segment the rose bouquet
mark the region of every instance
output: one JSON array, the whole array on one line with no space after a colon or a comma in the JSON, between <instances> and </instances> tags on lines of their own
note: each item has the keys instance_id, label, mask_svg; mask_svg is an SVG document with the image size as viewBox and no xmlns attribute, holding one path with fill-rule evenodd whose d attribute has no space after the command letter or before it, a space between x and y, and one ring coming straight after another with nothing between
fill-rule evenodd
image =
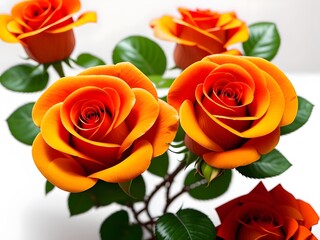
<instances>
[{"instance_id":1,"label":"rose bouquet","mask_svg":"<svg viewBox=\"0 0 320 240\"><path fill-rule=\"evenodd\" d=\"M221 224L215 226L207 213L197 210L197 206L172 210L172 206L180 196L187 194L197 200L211 200L223 196L229 188L234 172L249 178L262 179L278 176L286 171L291 165L284 155L276 148L283 135L296 131L307 122L312 112L312 103L297 94L294 86L284 72L271 62L280 47L280 36L275 23L261 22L248 26L233 12L222 13L209 10L179 8L180 17L164 16L150 20L150 29L157 38L175 43L173 55L175 66L168 69L165 52L155 41L140 35L129 36L119 41L113 49L112 56L113 64L107 64L99 58L87 53L79 55L75 60L71 57L75 44L73 28L87 22L96 22L96 13L90 12L80 15L75 21L73 15L80 10L80 1L28 0L14 5L11 15L0 15L0 37L3 41L20 43L30 60L38 64L22 64L9 68L0 77L1 84L9 90L19 92L42 92L36 100L16 109L7 120L10 131L17 140L32 146L32 157L37 168L46 179L46 194L56 187L68 192L68 208L72 216L82 214L93 208L118 206L118 210L109 215L100 226L100 239L316 239L311 228L318 223L319 217L312 206L302 200L298 200L280 185L269 191L260 183L248 194L225 203L216 208ZM49 76L48 70L52 66L60 77L47 87ZM70 68L83 67L74 75L65 75L64 65ZM162 198L162 205L152 206L153 201ZM150 178L160 180L156 185ZM242 44L242 48L236 48L236 44Z\"/></svg>"}]
</instances>

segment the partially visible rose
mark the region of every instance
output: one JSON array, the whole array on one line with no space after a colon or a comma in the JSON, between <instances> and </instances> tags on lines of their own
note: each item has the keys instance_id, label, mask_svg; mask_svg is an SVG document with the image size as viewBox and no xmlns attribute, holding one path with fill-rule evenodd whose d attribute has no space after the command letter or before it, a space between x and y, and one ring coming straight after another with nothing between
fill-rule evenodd
<instances>
[{"instance_id":1,"label":"partially visible rose","mask_svg":"<svg viewBox=\"0 0 320 240\"><path fill-rule=\"evenodd\" d=\"M249 36L249 30L245 23L237 18L236 13L232 12L221 13L208 10L190 10L183 8L178 9L181 15L181 19L166 15L158 19L153 20L150 24L154 31L155 36L161 39L177 43L174 54L174 59L176 64L179 68L184 69L191 64L202 59L204 57L208 55L220 53L225 53L237 55L241 55L240 51L235 49L229 50L228 47L236 43L245 42Z\"/></svg>"},{"instance_id":2,"label":"partially visible rose","mask_svg":"<svg viewBox=\"0 0 320 240\"><path fill-rule=\"evenodd\" d=\"M287 239L302 240L314 240L318 239L311 233L311 228L318 223L319 217L311 205L301 200L297 199L280 185L278 185L269 192L266 188L261 181L250 193L232 200L224 204L216 209L222 224L217 227L217 236L226 240L251 240L262 239L283 240Z\"/></svg>"},{"instance_id":3,"label":"partially visible rose","mask_svg":"<svg viewBox=\"0 0 320 240\"><path fill-rule=\"evenodd\" d=\"M23 44L22 45L30 58L40 63L51 63L62 60L69 57L73 51L75 44L75 40L73 28L89 22L96 22L96 14L93 12L87 12L82 14L75 22L71 16L80 10L81 5L79 0L26 0L14 5L11 11L11 15L5 14L0 14L0 39L6 42Z\"/></svg>"},{"instance_id":4,"label":"partially visible rose","mask_svg":"<svg viewBox=\"0 0 320 240\"><path fill-rule=\"evenodd\" d=\"M273 150L278 143L280 136L280 127L290 124L294 120L297 113L298 103L296 92L290 81L282 71L270 62L261 58L218 54L209 56L191 65L178 76L171 86L168 93L168 103L174 107L179 112L181 125L186 134L185 143L189 150L202 158L210 166L221 169L230 169L246 165L259 160L262 154L266 154Z\"/></svg>"},{"instance_id":5,"label":"partially visible rose","mask_svg":"<svg viewBox=\"0 0 320 240\"><path fill-rule=\"evenodd\" d=\"M79 75L72 77L65 77L52 84L40 97L34 106L32 116L36 125L40 127L40 132L34 141L32 148L33 159L40 172L53 184L62 189L71 192L79 192L90 188L99 180L113 183L126 182L142 174L149 166L153 158L162 154L168 149L170 142L174 139L178 126L178 115L175 109L165 102L157 98L157 92L151 81L131 63L120 63L116 65L92 67L86 70Z\"/></svg>"}]
</instances>

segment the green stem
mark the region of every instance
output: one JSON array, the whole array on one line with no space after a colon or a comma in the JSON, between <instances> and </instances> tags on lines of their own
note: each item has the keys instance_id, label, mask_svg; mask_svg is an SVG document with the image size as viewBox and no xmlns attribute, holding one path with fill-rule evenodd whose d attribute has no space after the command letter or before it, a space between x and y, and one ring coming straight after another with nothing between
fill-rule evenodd
<instances>
[{"instance_id":1,"label":"green stem","mask_svg":"<svg viewBox=\"0 0 320 240\"><path fill-rule=\"evenodd\" d=\"M55 70L58 74L60 78L65 77L65 75L62 64L62 61L57 61L59 62L54 62L52 65Z\"/></svg>"}]
</instances>

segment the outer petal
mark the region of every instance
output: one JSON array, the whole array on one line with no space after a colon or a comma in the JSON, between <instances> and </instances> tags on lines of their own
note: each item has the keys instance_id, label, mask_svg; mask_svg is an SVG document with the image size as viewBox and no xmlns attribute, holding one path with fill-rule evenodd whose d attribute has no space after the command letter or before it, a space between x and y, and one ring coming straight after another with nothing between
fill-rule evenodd
<instances>
[{"instance_id":1,"label":"outer petal","mask_svg":"<svg viewBox=\"0 0 320 240\"><path fill-rule=\"evenodd\" d=\"M129 156L129 157L125 159L120 163L112 167L90 175L89 177L100 179L107 182L111 182L115 183L124 182L128 181L138 176L144 172L150 165L153 153L152 146L148 141L142 140L136 143L133 150Z\"/></svg>"},{"instance_id":2,"label":"outer petal","mask_svg":"<svg viewBox=\"0 0 320 240\"><path fill-rule=\"evenodd\" d=\"M277 67L275 65L268 61L261 58L249 57L244 57L248 60L252 62L257 65L257 66L268 74L274 79L275 79L282 90L284 94L285 102L285 108L283 117L281 121L280 126L284 126L289 124L295 119L297 112L298 108L298 104L297 95L295 90L292 84L285 74Z\"/></svg>"},{"instance_id":3,"label":"outer petal","mask_svg":"<svg viewBox=\"0 0 320 240\"><path fill-rule=\"evenodd\" d=\"M47 33L56 33L65 32L72 29L73 28L80 26L86 23L93 22L97 22L97 16L95 12L86 12L79 16L79 17L76 21L72 23L67 25L60 28L56 28L52 30L50 29L48 29Z\"/></svg>"},{"instance_id":4,"label":"outer petal","mask_svg":"<svg viewBox=\"0 0 320 240\"><path fill-rule=\"evenodd\" d=\"M19 42L19 41L14 34L13 34L9 31L8 30L7 25L8 25L11 20L12 22L12 17L9 15L1 14L0 17L0 39L1 39L6 42L15 43Z\"/></svg>"},{"instance_id":5,"label":"outer petal","mask_svg":"<svg viewBox=\"0 0 320 240\"><path fill-rule=\"evenodd\" d=\"M319 216L315 210L314 210L310 204L305 202L301 200L297 200L299 207L304 219L304 226L309 229L314 225L318 224L319 218Z\"/></svg>"},{"instance_id":6,"label":"outer petal","mask_svg":"<svg viewBox=\"0 0 320 240\"><path fill-rule=\"evenodd\" d=\"M178 121L179 119L177 111L171 106L165 102L159 99L158 101L159 103L160 111L157 119L155 123L152 127L141 139L145 139L152 144L153 148L153 157L156 157L162 154L168 150L170 144L173 140L176 134L179 125Z\"/></svg>"},{"instance_id":7,"label":"outer petal","mask_svg":"<svg viewBox=\"0 0 320 240\"><path fill-rule=\"evenodd\" d=\"M141 88L146 90L152 94L157 100L158 98L157 92L153 84L149 78L145 75L137 68L132 64L128 62L123 62L115 65L110 65L100 66L89 68L86 70L80 73L79 75L104 75L113 76L123 80L124 81L132 88Z\"/></svg>"},{"instance_id":8,"label":"outer petal","mask_svg":"<svg viewBox=\"0 0 320 240\"><path fill-rule=\"evenodd\" d=\"M313 235L310 230L305 227L301 225L298 228L297 232L295 234L293 239L296 240L300 240L307 239L311 238L312 240Z\"/></svg>"},{"instance_id":9,"label":"outer petal","mask_svg":"<svg viewBox=\"0 0 320 240\"><path fill-rule=\"evenodd\" d=\"M95 86L101 88L107 87L115 89L119 94L121 103L121 107L120 112L124 111L128 114L134 104L135 100L134 96L131 90L125 82L118 78L111 76L99 76L96 75L92 76L83 76L69 77L63 78L59 80L54 83L41 95L36 103L35 103L32 114L32 117L36 125L40 125L43 117L47 110L57 103L62 102L74 91L82 87L90 85ZM126 116L126 114L123 115Z\"/></svg>"},{"instance_id":10,"label":"outer petal","mask_svg":"<svg viewBox=\"0 0 320 240\"><path fill-rule=\"evenodd\" d=\"M181 105L179 116L180 114L180 122L182 127L188 136L200 145L204 147L209 150L217 152L219 151L223 151L223 149L216 143L209 138L203 131L199 125L194 111L192 102L188 100L187 100Z\"/></svg>"},{"instance_id":11,"label":"outer petal","mask_svg":"<svg viewBox=\"0 0 320 240\"><path fill-rule=\"evenodd\" d=\"M153 96L148 92L142 89L132 89L136 97L136 102L126 120L126 124L131 131L124 140L120 147L119 152L119 159L121 154L131 146L135 140L144 135L155 123L158 117L159 113L159 106L157 100L153 98Z\"/></svg>"},{"instance_id":12,"label":"outer petal","mask_svg":"<svg viewBox=\"0 0 320 240\"><path fill-rule=\"evenodd\" d=\"M32 148L32 153L34 161L36 165L42 174L47 178L49 182L62 189L69 192L79 192L84 191L94 186L97 181L97 179L88 178L85 173L81 166L71 157L67 157L58 151L55 150L48 146L40 134L35 138Z\"/></svg>"},{"instance_id":13,"label":"outer petal","mask_svg":"<svg viewBox=\"0 0 320 240\"><path fill-rule=\"evenodd\" d=\"M202 156L205 162L211 166L222 169L232 169L240 166L244 166L256 161L260 158L260 154L258 152L254 147L250 146L242 146L242 147L232 150L220 152L211 152L207 153Z\"/></svg>"}]
</instances>

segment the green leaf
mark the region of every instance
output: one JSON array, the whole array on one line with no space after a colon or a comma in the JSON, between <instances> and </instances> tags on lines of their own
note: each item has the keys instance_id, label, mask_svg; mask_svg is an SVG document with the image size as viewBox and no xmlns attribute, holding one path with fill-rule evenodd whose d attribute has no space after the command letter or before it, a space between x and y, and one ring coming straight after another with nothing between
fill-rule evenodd
<instances>
[{"instance_id":1,"label":"green leaf","mask_svg":"<svg viewBox=\"0 0 320 240\"><path fill-rule=\"evenodd\" d=\"M136 178L132 180L130 191L131 195L131 197L126 194L126 198L123 200L118 201L118 203L124 204L136 202L143 201L146 193L146 188L144 180L142 176L141 175Z\"/></svg>"},{"instance_id":2,"label":"green leaf","mask_svg":"<svg viewBox=\"0 0 320 240\"><path fill-rule=\"evenodd\" d=\"M43 90L47 85L49 78L48 72L41 70L40 67L29 64L21 64L12 67L7 70L1 75L0 80L2 85L6 88L13 91L18 92L35 92Z\"/></svg>"},{"instance_id":3,"label":"green leaf","mask_svg":"<svg viewBox=\"0 0 320 240\"><path fill-rule=\"evenodd\" d=\"M169 88L172 84L175 79L176 78L164 78L163 76L157 75L151 75L149 76L148 76L153 83L155 84L157 89L165 88Z\"/></svg>"},{"instance_id":4,"label":"green leaf","mask_svg":"<svg viewBox=\"0 0 320 240\"><path fill-rule=\"evenodd\" d=\"M284 135L295 131L303 126L308 120L311 115L314 105L302 97L298 96L298 111L295 120L289 125L282 127L281 128L281 135Z\"/></svg>"},{"instance_id":5,"label":"green leaf","mask_svg":"<svg viewBox=\"0 0 320 240\"><path fill-rule=\"evenodd\" d=\"M14 113L11 114L7 120L8 125L11 133L15 139L23 143L28 145L32 145L34 139L39 132L40 131L39 129L34 123L31 115L34 102L32 102L24 105L15 110Z\"/></svg>"},{"instance_id":6,"label":"green leaf","mask_svg":"<svg viewBox=\"0 0 320 240\"><path fill-rule=\"evenodd\" d=\"M208 185L206 180L198 174L197 174L195 168L188 173L184 182L184 185L187 186L193 185L193 189L189 190L188 192L190 196L196 199L203 200L207 200L215 198L221 195L227 191L229 187L231 180L232 175L231 170L225 170L220 176L216 178Z\"/></svg>"},{"instance_id":7,"label":"green leaf","mask_svg":"<svg viewBox=\"0 0 320 240\"><path fill-rule=\"evenodd\" d=\"M109 183L99 180L93 187L88 190L89 194L90 195L94 205L97 207L109 205L109 204L120 201L123 201L128 198L128 195L124 193L117 183Z\"/></svg>"},{"instance_id":8,"label":"green leaf","mask_svg":"<svg viewBox=\"0 0 320 240\"><path fill-rule=\"evenodd\" d=\"M118 43L114 49L112 58L114 63L125 62L129 62L136 66L142 72L147 75L161 75L165 72L167 63L165 53L159 45L153 41L145 37L141 36L129 36Z\"/></svg>"},{"instance_id":9,"label":"green leaf","mask_svg":"<svg viewBox=\"0 0 320 240\"><path fill-rule=\"evenodd\" d=\"M250 56L261 57L269 61L273 59L276 55L280 46L280 36L278 32L277 28L275 24L270 22L260 22L250 25L249 28L250 32L250 36L248 40L242 44L244 49L245 55Z\"/></svg>"},{"instance_id":10,"label":"green leaf","mask_svg":"<svg viewBox=\"0 0 320 240\"><path fill-rule=\"evenodd\" d=\"M178 130L174 139L174 142L179 142L184 141L185 135L185 133L182 127L181 128L181 124L179 124Z\"/></svg>"},{"instance_id":11,"label":"green leaf","mask_svg":"<svg viewBox=\"0 0 320 240\"><path fill-rule=\"evenodd\" d=\"M130 181L118 183L120 187L128 196L132 197L130 190L131 192L131 188L132 180L130 180Z\"/></svg>"},{"instance_id":12,"label":"green leaf","mask_svg":"<svg viewBox=\"0 0 320 240\"><path fill-rule=\"evenodd\" d=\"M101 59L91 54L87 53L81 53L74 62L78 65L85 68L92 67L100 65L105 65L105 62Z\"/></svg>"},{"instance_id":13,"label":"green leaf","mask_svg":"<svg viewBox=\"0 0 320 240\"><path fill-rule=\"evenodd\" d=\"M274 149L269 153L261 156L261 158L257 161L250 164L246 166L236 168L241 174L247 177L254 178L266 178L276 176L281 174L287 170L291 165L290 163L278 150Z\"/></svg>"},{"instance_id":14,"label":"green leaf","mask_svg":"<svg viewBox=\"0 0 320 240\"><path fill-rule=\"evenodd\" d=\"M55 187L53 184L48 181L46 181L45 189L45 193L47 194L52 191Z\"/></svg>"},{"instance_id":15,"label":"green leaf","mask_svg":"<svg viewBox=\"0 0 320 240\"><path fill-rule=\"evenodd\" d=\"M132 224L132 226L129 222L129 218L128 214L125 210L121 210L115 213L114 213L105 220L102 224L100 228L100 236L101 240L116 240L114 239L121 240L141 240L143 235L142 228L137 224Z\"/></svg>"},{"instance_id":16,"label":"green leaf","mask_svg":"<svg viewBox=\"0 0 320 240\"><path fill-rule=\"evenodd\" d=\"M68 198L68 205L69 211L71 216L77 215L85 212L91 209L94 205L90 195L88 191L83 191L85 192L75 193L70 193L70 194Z\"/></svg>"},{"instance_id":17,"label":"green leaf","mask_svg":"<svg viewBox=\"0 0 320 240\"><path fill-rule=\"evenodd\" d=\"M148 171L153 174L160 177L164 177L167 175L169 164L169 157L167 152L165 152L165 153L155 158L151 161L151 165L149 166Z\"/></svg>"},{"instance_id":18,"label":"green leaf","mask_svg":"<svg viewBox=\"0 0 320 240\"><path fill-rule=\"evenodd\" d=\"M193 209L184 209L178 211L177 214L167 213L162 216L157 220L155 229L156 233L156 239L159 240L212 240L216 239L216 234L215 227L211 221L208 216L203 213Z\"/></svg>"}]
</instances>

